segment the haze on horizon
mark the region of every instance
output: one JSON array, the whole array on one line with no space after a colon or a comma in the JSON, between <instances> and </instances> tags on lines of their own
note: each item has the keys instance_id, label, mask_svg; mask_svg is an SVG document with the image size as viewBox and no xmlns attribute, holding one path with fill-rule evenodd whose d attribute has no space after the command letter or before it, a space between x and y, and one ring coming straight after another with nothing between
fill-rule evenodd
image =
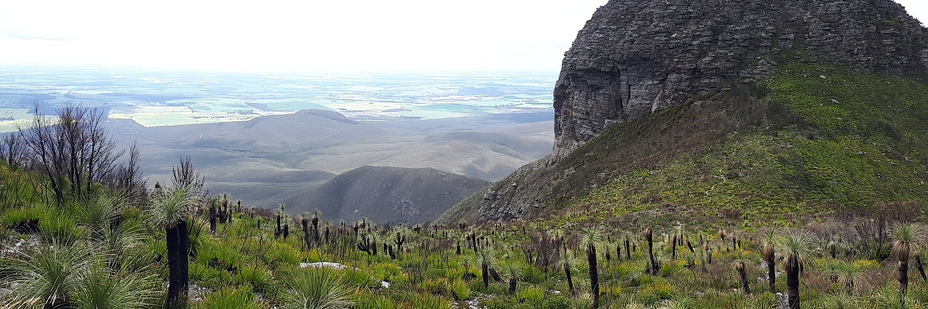
<instances>
[{"instance_id":1,"label":"haze on horizon","mask_svg":"<svg viewBox=\"0 0 928 309\"><path fill-rule=\"evenodd\" d=\"M583 25L606 0L504 0L439 1L427 0L276 1L248 2L167 0L146 2L109 0L70 1L66 0L35 0L31 1L9 1L0 5L0 47L0 66L83 66L181 71L295 72L458 71L515 71L555 73L559 71L562 57ZM914 17L928 21L928 5L922 0L899 0Z\"/></svg>"},{"instance_id":2,"label":"haze on horizon","mask_svg":"<svg viewBox=\"0 0 928 309\"><path fill-rule=\"evenodd\" d=\"M96 0L80 1L37 0L0 3L0 47L0 65L93 66L185 71L192 70L265 72L376 71L503 71L558 72L563 55L583 25L606 0L539 1L535 0L479 0L450 2L428 0L274 1L246 2L166 0L141 2Z\"/></svg>"}]
</instances>

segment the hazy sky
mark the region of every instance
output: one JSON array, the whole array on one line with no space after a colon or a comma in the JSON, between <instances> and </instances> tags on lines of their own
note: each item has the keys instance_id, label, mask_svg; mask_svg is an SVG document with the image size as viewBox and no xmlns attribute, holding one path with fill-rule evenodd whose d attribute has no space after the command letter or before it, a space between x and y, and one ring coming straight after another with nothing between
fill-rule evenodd
<instances>
[{"instance_id":1,"label":"hazy sky","mask_svg":"<svg viewBox=\"0 0 928 309\"><path fill-rule=\"evenodd\" d=\"M107 0L3 0L0 4L0 65L89 65L174 70L271 71L383 71L387 70L438 71L477 70L558 72L563 55L583 25L605 0L307 0L227 1L179 0L140 1ZM911 14L923 21L928 20L928 0L899 0Z\"/></svg>"}]
</instances>

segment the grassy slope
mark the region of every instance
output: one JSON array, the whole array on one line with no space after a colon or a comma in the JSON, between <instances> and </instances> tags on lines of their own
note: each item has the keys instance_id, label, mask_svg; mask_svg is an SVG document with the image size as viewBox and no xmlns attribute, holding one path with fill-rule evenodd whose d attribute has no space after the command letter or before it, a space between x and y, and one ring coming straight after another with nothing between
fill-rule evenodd
<instances>
[{"instance_id":1,"label":"grassy slope","mask_svg":"<svg viewBox=\"0 0 928 309\"><path fill-rule=\"evenodd\" d=\"M928 157L924 152L928 143L928 86L918 79L876 74L866 74L794 55L780 60L776 76L758 86L742 85L699 102L666 110L613 128L551 167L505 179L502 184L514 182L537 184L521 193L511 193L518 198L541 196L541 206L529 213L555 221L622 220L644 217L709 222L724 218L757 222L762 219L792 219L797 215L829 213L836 210L867 209L880 202L924 202L928 197ZM442 218L446 222L458 219L473 219L480 200L472 200L459 205Z\"/></svg>"}]
</instances>

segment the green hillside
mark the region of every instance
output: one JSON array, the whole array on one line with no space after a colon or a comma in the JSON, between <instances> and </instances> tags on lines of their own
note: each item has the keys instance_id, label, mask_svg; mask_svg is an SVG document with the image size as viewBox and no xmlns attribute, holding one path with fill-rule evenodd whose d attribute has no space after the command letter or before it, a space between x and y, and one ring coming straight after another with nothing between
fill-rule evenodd
<instances>
[{"instance_id":1,"label":"green hillside","mask_svg":"<svg viewBox=\"0 0 928 309\"><path fill-rule=\"evenodd\" d=\"M0 308L305 308L307 301L330 302L330 308L767 308L782 306L793 290L807 308L923 308L928 302L928 286L923 281L924 225L896 225L925 215L926 146L928 86L919 78L863 73L828 64L807 55L776 58L778 75L758 83L737 81L719 93L615 127L556 163L541 161L524 168L490 188L496 194L477 194L442 217L450 225L380 226L369 220L347 222L305 213L296 218L258 208L231 206L222 195L198 196L182 206L168 207L188 188L169 185L130 200L114 197L105 180L79 195L65 194L59 206L44 174L0 165ZM459 222L494 211L478 208L483 198L533 205L520 209L528 220L475 224ZM905 286L897 280L898 260L912 264ZM900 241L912 245L911 256L903 256ZM862 220L855 214L875 214Z\"/></svg>"},{"instance_id":2,"label":"green hillside","mask_svg":"<svg viewBox=\"0 0 928 309\"><path fill-rule=\"evenodd\" d=\"M492 187L514 200L532 199L535 206L524 212L530 217L576 222L651 219L657 220L714 223L722 219L736 220L747 226L771 219L788 221L802 215L871 210L879 203L901 204L925 202L928 197L928 89L923 76L898 76L860 72L825 62L812 55L794 53L767 60L776 63L776 75L758 83L738 81L717 94L616 126L552 166L541 164L516 173ZM456 206L440 219L444 222L478 219L481 198L476 196ZM514 193L505 187L513 183L527 183Z\"/></svg>"}]
</instances>

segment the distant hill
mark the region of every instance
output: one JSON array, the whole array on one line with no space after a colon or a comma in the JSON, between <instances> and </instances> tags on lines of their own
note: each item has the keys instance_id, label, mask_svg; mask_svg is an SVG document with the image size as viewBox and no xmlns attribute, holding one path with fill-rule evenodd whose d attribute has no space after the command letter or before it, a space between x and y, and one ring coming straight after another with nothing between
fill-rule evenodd
<instances>
[{"instance_id":1,"label":"distant hill","mask_svg":"<svg viewBox=\"0 0 928 309\"><path fill-rule=\"evenodd\" d=\"M151 183L168 180L173 166L181 156L190 155L195 166L206 176L210 192L225 193L249 206L273 208L288 197L329 180L339 174L364 165L391 166L410 168L436 168L445 172L492 180L502 178L519 166L545 156L551 152L552 134L550 112L526 113L498 116L429 120L410 120L387 118L372 118L355 121L335 112L323 110L306 110L294 114L259 117L249 121L160 127L143 127L132 121L116 120L109 123L113 135L125 146L137 140L142 152L142 166Z\"/></svg>"},{"instance_id":2,"label":"distant hill","mask_svg":"<svg viewBox=\"0 0 928 309\"><path fill-rule=\"evenodd\" d=\"M284 199L288 212L293 214L320 210L325 218L333 221L342 220L352 222L366 218L379 224L390 223L404 223L413 224L431 221L460 200L487 186L489 182L474 178L449 173L429 168L411 169L405 168L364 166L359 168L345 172L322 184Z\"/></svg>"}]
</instances>

